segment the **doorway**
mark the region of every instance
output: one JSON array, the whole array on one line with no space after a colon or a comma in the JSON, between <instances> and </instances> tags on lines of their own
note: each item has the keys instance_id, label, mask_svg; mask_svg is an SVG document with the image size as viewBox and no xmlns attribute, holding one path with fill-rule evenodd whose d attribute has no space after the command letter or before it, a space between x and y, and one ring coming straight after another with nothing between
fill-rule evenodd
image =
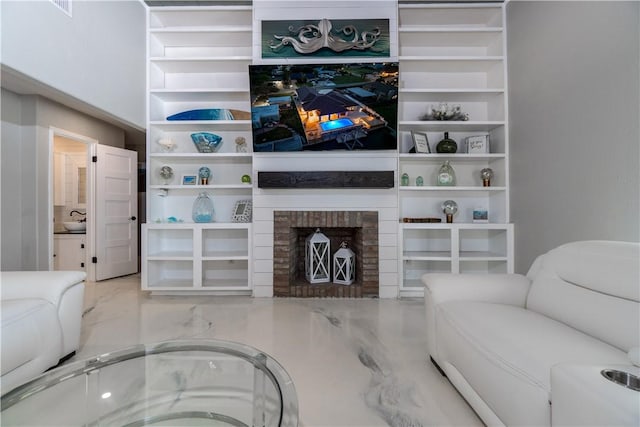
<instances>
[{"instance_id":1,"label":"doorway","mask_svg":"<svg viewBox=\"0 0 640 427\"><path fill-rule=\"evenodd\" d=\"M90 154L95 150L96 140L60 129L51 128L49 138L52 155L52 174L50 193L52 202L50 208L52 225L49 264L50 270L81 270L86 272L88 280L95 280L95 272L90 263L94 238L94 218L91 200L95 199L93 192L95 185L92 173Z\"/></svg>"},{"instance_id":2,"label":"doorway","mask_svg":"<svg viewBox=\"0 0 640 427\"><path fill-rule=\"evenodd\" d=\"M137 152L100 144L94 139L57 128L50 128L49 137L51 170L50 201L50 219L49 270L84 270L87 274L87 280L97 281L138 272L137 197Z\"/></svg>"}]
</instances>

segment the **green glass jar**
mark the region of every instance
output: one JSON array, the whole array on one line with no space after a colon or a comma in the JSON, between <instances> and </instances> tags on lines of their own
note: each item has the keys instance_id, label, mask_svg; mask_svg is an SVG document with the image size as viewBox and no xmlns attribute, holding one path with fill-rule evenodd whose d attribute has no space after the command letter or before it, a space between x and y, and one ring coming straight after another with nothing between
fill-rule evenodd
<instances>
[{"instance_id":1,"label":"green glass jar","mask_svg":"<svg viewBox=\"0 0 640 427\"><path fill-rule=\"evenodd\" d=\"M453 139L449 138L449 133L444 131L444 138L437 144L436 149L437 153L457 153L457 143Z\"/></svg>"}]
</instances>

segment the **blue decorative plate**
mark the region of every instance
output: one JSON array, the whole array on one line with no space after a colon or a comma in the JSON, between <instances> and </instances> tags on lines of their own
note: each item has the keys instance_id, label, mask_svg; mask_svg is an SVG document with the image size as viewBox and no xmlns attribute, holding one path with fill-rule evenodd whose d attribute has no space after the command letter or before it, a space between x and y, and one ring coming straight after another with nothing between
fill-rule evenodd
<instances>
[{"instance_id":1,"label":"blue decorative plate","mask_svg":"<svg viewBox=\"0 0 640 427\"><path fill-rule=\"evenodd\" d=\"M206 132L192 133L191 137L195 145L200 153L212 153L217 152L220 147L222 143L222 137L212 133Z\"/></svg>"}]
</instances>

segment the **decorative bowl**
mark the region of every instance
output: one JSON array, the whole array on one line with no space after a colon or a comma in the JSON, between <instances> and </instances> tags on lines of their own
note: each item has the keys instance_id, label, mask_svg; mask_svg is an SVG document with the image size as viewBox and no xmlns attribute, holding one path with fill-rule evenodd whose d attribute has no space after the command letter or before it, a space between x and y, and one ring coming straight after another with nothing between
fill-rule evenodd
<instances>
[{"instance_id":1,"label":"decorative bowl","mask_svg":"<svg viewBox=\"0 0 640 427\"><path fill-rule=\"evenodd\" d=\"M206 132L192 133L191 137L196 147L200 153L212 153L217 152L220 147L222 143L222 137L212 133Z\"/></svg>"}]
</instances>

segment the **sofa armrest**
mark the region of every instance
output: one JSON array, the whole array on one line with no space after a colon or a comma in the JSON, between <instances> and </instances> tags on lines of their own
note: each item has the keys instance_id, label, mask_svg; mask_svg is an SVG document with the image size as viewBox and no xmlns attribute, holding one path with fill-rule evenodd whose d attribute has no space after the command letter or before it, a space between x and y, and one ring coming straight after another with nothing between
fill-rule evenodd
<instances>
[{"instance_id":1,"label":"sofa armrest","mask_svg":"<svg viewBox=\"0 0 640 427\"><path fill-rule=\"evenodd\" d=\"M526 276L518 274L444 274L429 273L421 276L425 287L425 298L428 293L433 304L437 305L446 301L455 300L462 300L495 303L514 305L524 307L531 282Z\"/></svg>"},{"instance_id":2,"label":"sofa armrest","mask_svg":"<svg viewBox=\"0 0 640 427\"><path fill-rule=\"evenodd\" d=\"M425 288L424 293L426 317L427 350L432 359L440 364L437 348L436 332L437 334L436 315L439 305L447 301L462 300L495 303L512 305L524 307L531 282L527 277L517 274L441 274L430 273L422 275L422 279Z\"/></svg>"},{"instance_id":3,"label":"sofa armrest","mask_svg":"<svg viewBox=\"0 0 640 427\"><path fill-rule=\"evenodd\" d=\"M0 273L0 296L3 300L25 298L38 298L47 300L58 307L61 297L72 287L83 283L86 277L86 273L79 271L7 271Z\"/></svg>"}]
</instances>

